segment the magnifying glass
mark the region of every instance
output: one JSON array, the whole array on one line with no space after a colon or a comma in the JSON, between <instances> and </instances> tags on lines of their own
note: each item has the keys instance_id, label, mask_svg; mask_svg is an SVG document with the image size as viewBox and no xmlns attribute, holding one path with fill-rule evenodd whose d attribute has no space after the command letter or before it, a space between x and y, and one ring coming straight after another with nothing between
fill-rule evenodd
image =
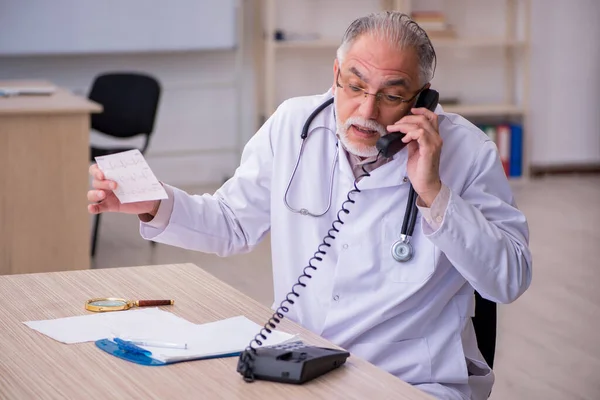
<instances>
[{"instance_id":1,"label":"magnifying glass","mask_svg":"<svg viewBox=\"0 0 600 400\"><path fill-rule=\"evenodd\" d=\"M86 301L85 306L86 310L96 312L118 311L125 310L135 307L146 307L172 305L174 304L174 300L129 300L118 298L94 298Z\"/></svg>"}]
</instances>

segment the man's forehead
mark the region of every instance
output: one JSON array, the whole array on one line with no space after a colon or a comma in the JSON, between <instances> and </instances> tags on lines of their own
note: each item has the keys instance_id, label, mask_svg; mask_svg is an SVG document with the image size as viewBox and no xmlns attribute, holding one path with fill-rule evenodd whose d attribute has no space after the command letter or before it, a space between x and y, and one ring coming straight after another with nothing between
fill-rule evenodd
<instances>
[{"instance_id":1,"label":"man's forehead","mask_svg":"<svg viewBox=\"0 0 600 400\"><path fill-rule=\"evenodd\" d=\"M363 65L359 62L351 62L354 60L348 60L347 68L341 67L349 73L355 76L366 83L375 83L375 81L384 87L399 86L410 88L412 80L408 74L400 70L375 70L368 68L368 66Z\"/></svg>"},{"instance_id":2,"label":"man's forehead","mask_svg":"<svg viewBox=\"0 0 600 400\"><path fill-rule=\"evenodd\" d=\"M353 67L353 73L358 72L363 79L381 79L383 76L386 79L397 79L402 78L409 82L419 79L419 66L418 57L415 49L409 47L402 49L396 47L385 41L370 37L368 34L357 39L348 50L345 56L341 67L343 71L348 71Z\"/></svg>"}]
</instances>

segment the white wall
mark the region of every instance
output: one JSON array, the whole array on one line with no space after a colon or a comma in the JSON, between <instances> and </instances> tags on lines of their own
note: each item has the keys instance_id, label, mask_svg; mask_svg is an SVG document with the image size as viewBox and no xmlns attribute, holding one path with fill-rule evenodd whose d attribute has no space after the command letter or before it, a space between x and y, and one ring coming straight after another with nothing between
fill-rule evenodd
<instances>
[{"instance_id":1,"label":"white wall","mask_svg":"<svg viewBox=\"0 0 600 400\"><path fill-rule=\"evenodd\" d=\"M533 135L531 146L531 160L533 164L542 166L568 164L600 164L600 59L600 0L532 0L531 100L531 127Z\"/></svg>"},{"instance_id":2,"label":"white wall","mask_svg":"<svg viewBox=\"0 0 600 400\"><path fill-rule=\"evenodd\" d=\"M219 182L231 175L239 162L241 142L245 142L255 132L257 121L254 95L253 44L251 40L244 40L244 61L241 93L237 90L235 78L236 59L234 51L224 50L196 52L133 53L84 55L0 56L0 79L45 79L82 95L87 95L94 76L105 71L122 70L133 70L150 73L159 79L163 89L156 123L147 158L158 178L172 184L179 185ZM253 35L252 22L255 10L251 0L245 8L245 39ZM110 142L91 131L91 142L100 144ZM131 143L141 143L140 139L133 139ZM237 119L239 108L241 119Z\"/></svg>"},{"instance_id":3,"label":"white wall","mask_svg":"<svg viewBox=\"0 0 600 400\"><path fill-rule=\"evenodd\" d=\"M85 95L94 75L107 70L135 69L152 73L160 79L164 90L153 140L149 150L148 160L159 179L177 185L219 183L233 172L239 161L239 147L256 131L259 109L256 100L254 49L252 26L257 0L245 0L245 47L242 97L238 99L234 85L235 55L233 51L216 51L192 53L161 53L106 55L23 57L0 57L0 79L26 78L44 78ZM600 162L600 114L596 110L600 100L600 48L597 43L600 33L597 18L600 14L600 0L532 0L531 111L531 162L537 165ZM460 50L440 49L439 72L434 84L442 95L458 95L469 101L498 101L505 81L499 65L503 54L497 49ZM346 24L354 15L378 9L379 0L330 0L326 2L279 0L286 6L280 17L282 26L289 26L302 33L321 31L328 37L341 37ZM296 95L326 91L331 83L331 71L334 54L330 49L316 50L282 50L277 59L277 101ZM503 27L503 21L497 19L503 10L503 1L456 0L452 7L446 6L444 10L461 24L456 28L470 34L484 28L492 34ZM241 121L236 120L238 105L241 112ZM99 139L92 134L92 142Z\"/></svg>"},{"instance_id":4,"label":"white wall","mask_svg":"<svg viewBox=\"0 0 600 400\"><path fill-rule=\"evenodd\" d=\"M381 0L276 0L276 29L281 29L290 34L318 35L323 39L335 41L340 41L348 25L356 18L370 12L379 11L381 7ZM275 61L275 101L277 105L289 97L321 93L327 91L333 83L333 64L335 57L335 48L327 48L289 49L281 49L276 52Z\"/></svg>"},{"instance_id":5,"label":"white wall","mask_svg":"<svg viewBox=\"0 0 600 400\"><path fill-rule=\"evenodd\" d=\"M219 49L231 49L236 45L237 9L238 0L175 0L170 4L162 0L107 0L97 1L75 0L29 0L22 2L11 0L0 0L0 54L22 55L31 54L109 53L140 51L169 51Z\"/></svg>"}]
</instances>

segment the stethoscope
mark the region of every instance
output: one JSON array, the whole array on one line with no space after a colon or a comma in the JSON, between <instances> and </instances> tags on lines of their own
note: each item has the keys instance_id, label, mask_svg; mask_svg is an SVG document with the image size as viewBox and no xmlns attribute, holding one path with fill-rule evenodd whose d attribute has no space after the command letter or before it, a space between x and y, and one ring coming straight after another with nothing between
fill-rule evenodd
<instances>
[{"instance_id":1,"label":"stethoscope","mask_svg":"<svg viewBox=\"0 0 600 400\"><path fill-rule=\"evenodd\" d=\"M335 166L338 160L338 152L336 151L335 157L331 167L330 176L330 186L328 203L324 212L314 213L305 208L297 209L290 206L287 197L301 158L308 135L309 128L314 119L320 113L334 102L333 96L320 105L310 114L305 123L302 130L301 137L302 141L295 166L291 175L283 198L285 206L292 212L307 216L316 217L320 217L326 214L330 209L332 202ZM406 210L401 230L400 239L393 243L391 247L392 257L399 262L404 262L408 261L413 257L414 249L410 241L414 231L418 209L416 205L416 193L412 185L409 182L409 192Z\"/></svg>"},{"instance_id":2,"label":"stethoscope","mask_svg":"<svg viewBox=\"0 0 600 400\"><path fill-rule=\"evenodd\" d=\"M308 132L310 125L316 116L335 101L333 97L332 97L315 109L308 117L303 127L301 135L302 142L294 169L288 183L284 196L284 202L287 208L292 212L307 216L320 217L326 214L329 210L331 206L332 200L333 183L335 167L338 160L338 152L336 151L334 160L331 167L330 178L330 189L329 200L326 209L320 213L312 213L305 208L295 209L290 206L287 199L288 193L300 162L301 157L303 152L306 140L308 136Z\"/></svg>"}]
</instances>

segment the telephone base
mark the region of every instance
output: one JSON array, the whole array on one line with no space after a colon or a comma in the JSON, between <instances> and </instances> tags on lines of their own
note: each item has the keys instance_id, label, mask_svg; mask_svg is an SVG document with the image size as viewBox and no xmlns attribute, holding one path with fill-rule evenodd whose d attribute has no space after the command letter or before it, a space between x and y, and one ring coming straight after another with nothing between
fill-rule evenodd
<instances>
[{"instance_id":1,"label":"telephone base","mask_svg":"<svg viewBox=\"0 0 600 400\"><path fill-rule=\"evenodd\" d=\"M273 346L267 346L256 349L254 354L250 355L242 353L238 362L237 372L243 375L247 381L258 380L263 380L283 383L302 384L338 368L345 363L351 353L341 350L311 346L305 346L302 341ZM248 373L248 367L253 371Z\"/></svg>"}]
</instances>

